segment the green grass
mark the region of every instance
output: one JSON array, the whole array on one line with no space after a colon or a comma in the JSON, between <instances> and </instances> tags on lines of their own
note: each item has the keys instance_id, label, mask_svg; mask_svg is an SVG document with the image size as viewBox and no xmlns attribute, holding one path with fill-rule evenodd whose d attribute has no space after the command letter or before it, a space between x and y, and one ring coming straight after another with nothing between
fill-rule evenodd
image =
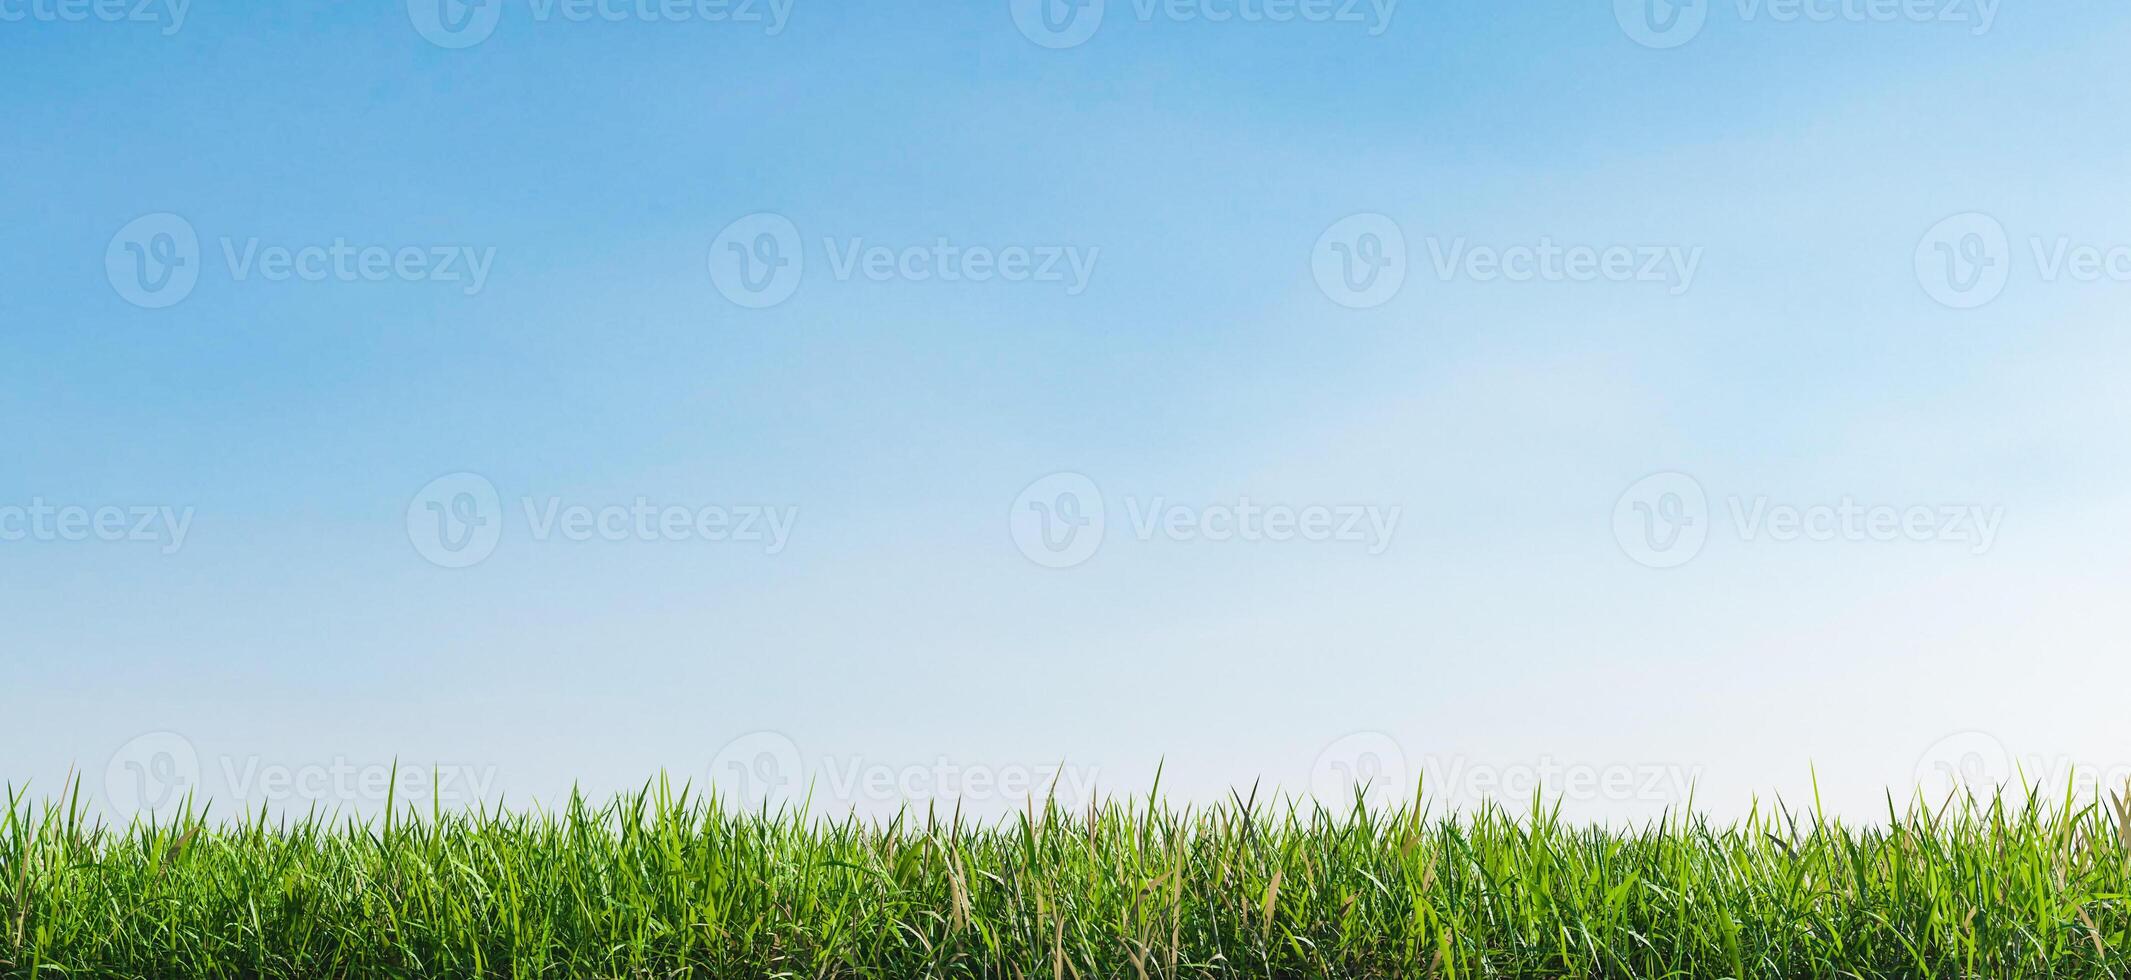
<instances>
[{"instance_id":1,"label":"green grass","mask_svg":"<svg viewBox=\"0 0 2131 980\"><path fill-rule=\"evenodd\" d=\"M35 805L12 791L0 837L0 977L34 977L886 977L1131 978L1212 977L2123 977L2131 968L2130 819L2120 805L2035 796L1904 809L1869 827L1763 807L1733 826L1682 816L1626 830L1571 826L1536 807L1429 816L1426 807L1338 812L1237 798L1222 806L1175 810L1146 797L1071 813L1050 805L992 824L918 813L885 824L771 813L735 814L662 783L598 806L577 799L553 814L399 812L377 821L188 818L119 830L94 826L74 799Z\"/></svg>"}]
</instances>

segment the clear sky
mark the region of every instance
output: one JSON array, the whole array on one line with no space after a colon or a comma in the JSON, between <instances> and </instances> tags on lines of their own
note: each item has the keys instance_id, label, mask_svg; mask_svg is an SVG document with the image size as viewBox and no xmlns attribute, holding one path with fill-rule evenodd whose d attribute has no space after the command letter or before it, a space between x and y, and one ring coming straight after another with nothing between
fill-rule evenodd
<instances>
[{"instance_id":1,"label":"clear sky","mask_svg":"<svg viewBox=\"0 0 2131 980\"><path fill-rule=\"evenodd\" d=\"M113 812L160 806L180 789L248 805L376 807L389 766L440 771L447 803L625 788L662 769L741 797L813 785L817 801L879 812L904 796L1010 810L1026 781L1144 794L1158 765L1178 801L1250 786L1335 794L1370 772L1466 801L1547 778L1579 814L1646 814L1684 801L1727 814L1779 792L1863 814L1945 772L2131 775L2126 663L2131 255L2130 11L2115 3L1861 0L1472 4L1236 0L920 3L515 0L273 4L0 0L0 423L0 779L54 792L71 768Z\"/></svg>"}]
</instances>

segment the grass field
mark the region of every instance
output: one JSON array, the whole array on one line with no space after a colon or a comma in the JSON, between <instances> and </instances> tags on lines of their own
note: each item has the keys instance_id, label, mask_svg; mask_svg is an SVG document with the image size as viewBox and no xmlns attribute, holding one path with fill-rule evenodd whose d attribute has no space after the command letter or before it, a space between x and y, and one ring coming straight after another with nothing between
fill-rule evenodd
<instances>
[{"instance_id":1,"label":"grass field","mask_svg":"<svg viewBox=\"0 0 2131 980\"><path fill-rule=\"evenodd\" d=\"M12 793L0 846L0 977L34 977L1020 977L1024 978L1317 977L2124 977L2131 947L2131 818L2119 804L2037 796L1906 807L1862 828L1765 805L1734 826L1684 816L1628 830L1569 826L1543 810L1340 812L1237 798L1222 806L1175 810L1143 797L1070 814L1053 805L987 825L923 812L883 824L725 811L685 791L654 783L641 793L543 814L408 812L371 822L198 817L113 831L86 820L77 801L35 803Z\"/></svg>"}]
</instances>

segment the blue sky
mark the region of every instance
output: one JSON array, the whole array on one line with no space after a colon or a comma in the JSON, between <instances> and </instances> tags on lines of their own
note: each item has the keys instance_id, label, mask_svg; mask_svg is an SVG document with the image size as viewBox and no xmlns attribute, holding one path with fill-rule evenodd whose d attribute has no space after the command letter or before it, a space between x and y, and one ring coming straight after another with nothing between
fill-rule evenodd
<instances>
[{"instance_id":1,"label":"blue sky","mask_svg":"<svg viewBox=\"0 0 2131 980\"><path fill-rule=\"evenodd\" d=\"M448 764L519 800L629 785L656 771L724 781L736 757L861 810L893 805L848 773L1052 772L1142 791L1159 761L1180 799L1257 780L1302 792L1365 768L1481 793L1485 775L1564 770L1699 780L1696 803L1724 813L1818 775L1829 798L1860 812L1949 759L1984 773L2056 765L2121 775L2125 541L2124 298L2131 295L2130 142L2117 124L2131 14L2105 3L1924 5L1707 3L1678 47L1638 44L1629 4L1354 6L1357 20L1182 20L1232 3L1108 4L1084 43L1051 49L1018 28L1011 2L833 6L794 0L785 22L666 17L614 0L585 22L533 0L493 0L493 32L464 48L430 43L416 4L190 5L182 21L107 22L56 0L0 0L0 78L11 93L0 209L0 650L0 778L50 789L76 767L116 810L175 785L228 799L375 807L374 792L267 789L256 773ZM1356 307L1312 272L1354 214L1404 240L1404 277ZM1104 510L1100 546L1068 565L1017 537L1066 473ZM493 552L444 568L422 542L468 498L424 496L454 473L493 488ZM196 238L196 285L144 307L126 277L160 214ZM1637 549L1637 488L1691 486L1707 543L1656 557ZM732 242L803 263L789 294L760 309L728 298ZM1618 253L1637 272L1501 276L1474 249ZM932 249L1025 255L1086 276L942 281ZM1217 532L1250 502L1359 518L1356 533ZM147 514L147 542L31 527L37 505ZM643 504L689 529L563 532L562 513L614 514ZM1576 790L1569 804L1595 815L1651 812L1678 793ZM1947 293L1946 256L2007 270L2002 285ZM1847 500L1861 516L1787 541L1755 514L1837 522ZM1872 510L1929 514L1920 533L1872 531ZM314 282L257 262L314 249ZM776 543L741 536L776 514L791 520ZM883 247L891 272L838 271Z\"/></svg>"}]
</instances>

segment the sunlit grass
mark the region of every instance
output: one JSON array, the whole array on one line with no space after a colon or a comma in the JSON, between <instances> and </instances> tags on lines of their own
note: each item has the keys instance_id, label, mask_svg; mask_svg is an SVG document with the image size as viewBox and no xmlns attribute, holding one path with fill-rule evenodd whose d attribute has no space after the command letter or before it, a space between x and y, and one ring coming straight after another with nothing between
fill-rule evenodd
<instances>
[{"instance_id":1,"label":"sunlit grass","mask_svg":"<svg viewBox=\"0 0 2131 980\"><path fill-rule=\"evenodd\" d=\"M554 813L393 811L379 820L188 816L116 829L90 821L76 793L38 804L11 790L0 840L0 977L1018 977L1022 978L1321 977L2124 977L2131 820L2122 804L2026 793L1897 808L1871 827L1765 805L1728 827L1686 814L1627 829L1572 826L1537 805L1432 815L1423 803L1388 811L1233 798L1221 806L1171 809L1155 794L1072 812L1040 802L1013 818L978 825L951 814L911 813L885 823L780 812L737 813L661 781L601 805L574 798Z\"/></svg>"}]
</instances>

